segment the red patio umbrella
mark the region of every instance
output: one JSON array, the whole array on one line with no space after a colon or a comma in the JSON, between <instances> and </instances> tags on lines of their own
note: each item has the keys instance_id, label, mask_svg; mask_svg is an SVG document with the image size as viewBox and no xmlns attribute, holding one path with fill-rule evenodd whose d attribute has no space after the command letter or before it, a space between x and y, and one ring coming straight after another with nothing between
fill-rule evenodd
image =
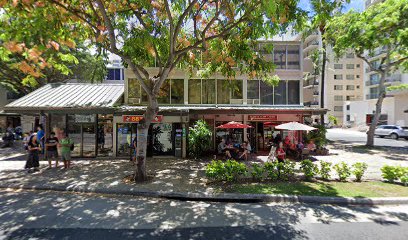
<instances>
[{"instance_id":1,"label":"red patio umbrella","mask_svg":"<svg viewBox=\"0 0 408 240\"><path fill-rule=\"evenodd\" d=\"M237 129L252 128L252 126L245 124L239 123L234 121L230 121L232 122L229 122L225 124L221 125L215 128L220 129Z\"/></svg>"}]
</instances>

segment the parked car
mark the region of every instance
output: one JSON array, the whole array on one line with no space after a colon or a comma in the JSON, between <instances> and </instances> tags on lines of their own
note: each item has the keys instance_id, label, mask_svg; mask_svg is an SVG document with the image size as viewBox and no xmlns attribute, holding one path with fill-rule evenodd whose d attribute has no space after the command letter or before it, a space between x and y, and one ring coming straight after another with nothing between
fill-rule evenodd
<instances>
[{"instance_id":1,"label":"parked car","mask_svg":"<svg viewBox=\"0 0 408 240\"><path fill-rule=\"evenodd\" d=\"M387 137L391 137L393 139L397 139L401 137L407 139L408 141L408 127L403 127L396 125L379 125L375 130L374 135L383 138L387 136Z\"/></svg>"}]
</instances>

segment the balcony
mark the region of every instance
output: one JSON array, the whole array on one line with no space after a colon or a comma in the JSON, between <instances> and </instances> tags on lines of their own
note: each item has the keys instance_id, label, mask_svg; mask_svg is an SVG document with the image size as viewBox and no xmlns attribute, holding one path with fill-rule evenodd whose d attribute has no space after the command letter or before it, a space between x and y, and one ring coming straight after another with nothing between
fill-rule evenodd
<instances>
[{"instance_id":1,"label":"balcony","mask_svg":"<svg viewBox=\"0 0 408 240\"><path fill-rule=\"evenodd\" d=\"M380 79L372 79L365 82L366 87L367 86L370 86L379 84L380 83Z\"/></svg>"},{"instance_id":2,"label":"balcony","mask_svg":"<svg viewBox=\"0 0 408 240\"><path fill-rule=\"evenodd\" d=\"M388 82L401 82L401 74L394 74L389 77L387 77L385 81Z\"/></svg>"},{"instance_id":3,"label":"balcony","mask_svg":"<svg viewBox=\"0 0 408 240\"><path fill-rule=\"evenodd\" d=\"M313 94L313 96L318 96L319 95L319 91L314 91Z\"/></svg>"},{"instance_id":4,"label":"balcony","mask_svg":"<svg viewBox=\"0 0 408 240\"><path fill-rule=\"evenodd\" d=\"M317 101L307 101L309 102L304 102L304 106L309 107L318 107L319 106L319 102Z\"/></svg>"},{"instance_id":5,"label":"balcony","mask_svg":"<svg viewBox=\"0 0 408 240\"><path fill-rule=\"evenodd\" d=\"M304 83L304 87L309 87L318 86L319 84L318 80L310 79L311 80L306 80Z\"/></svg>"}]
</instances>

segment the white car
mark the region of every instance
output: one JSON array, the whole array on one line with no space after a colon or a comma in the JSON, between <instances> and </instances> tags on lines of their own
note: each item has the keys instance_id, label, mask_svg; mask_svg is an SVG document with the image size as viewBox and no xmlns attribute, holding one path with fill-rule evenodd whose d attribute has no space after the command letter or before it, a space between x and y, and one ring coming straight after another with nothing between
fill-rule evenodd
<instances>
[{"instance_id":1,"label":"white car","mask_svg":"<svg viewBox=\"0 0 408 240\"><path fill-rule=\"evenodd\" d=\"M386 137L390 137L393 139L397 139L401 137L407 139L408 141L408 127L403 127L396 125L379 125L375 130L374 135L382 138L388 136Z\"/></svg>"}]
</instances>

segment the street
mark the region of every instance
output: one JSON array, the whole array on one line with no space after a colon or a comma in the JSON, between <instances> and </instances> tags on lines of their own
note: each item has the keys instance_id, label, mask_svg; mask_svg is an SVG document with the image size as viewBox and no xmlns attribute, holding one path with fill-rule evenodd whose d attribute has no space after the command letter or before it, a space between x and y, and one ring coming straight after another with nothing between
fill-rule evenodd
<instances>
[{"instance_id":1,"label":"street","mask_svg":"<svg viewBox=\"0 0 408 240\"><path fill-rule=\"evenodd\" d=\"M333 128L331 129L327 129L327 134L326 136L329 140L343 142L348 143L361 144L365 144L366 142L367 136L365 132L361 132L354 130L338 128ZM394 147L399 147L408 148L408 140L401 138L397 140L395 140L388 138L383 138L375 137L374 142L375 146Z\"/></svg>"},{"instance_id":2,"label":"street","mask_svg":"<svg viewBox=\"0 0 408 240\"><path fill-rule=\"evenodd\" d=\"M390 206L370 207L354 206L348 207L324 205L272 203L268 204L254 203L250 204L232 203L198 202L188 202L160 199L151 199L110 195L106 196L91 194L79 194L38 191L14 191L0 190L0 239L255 239L294 239L408 239L408 206Z\"/></svg>"}]
</instances>

